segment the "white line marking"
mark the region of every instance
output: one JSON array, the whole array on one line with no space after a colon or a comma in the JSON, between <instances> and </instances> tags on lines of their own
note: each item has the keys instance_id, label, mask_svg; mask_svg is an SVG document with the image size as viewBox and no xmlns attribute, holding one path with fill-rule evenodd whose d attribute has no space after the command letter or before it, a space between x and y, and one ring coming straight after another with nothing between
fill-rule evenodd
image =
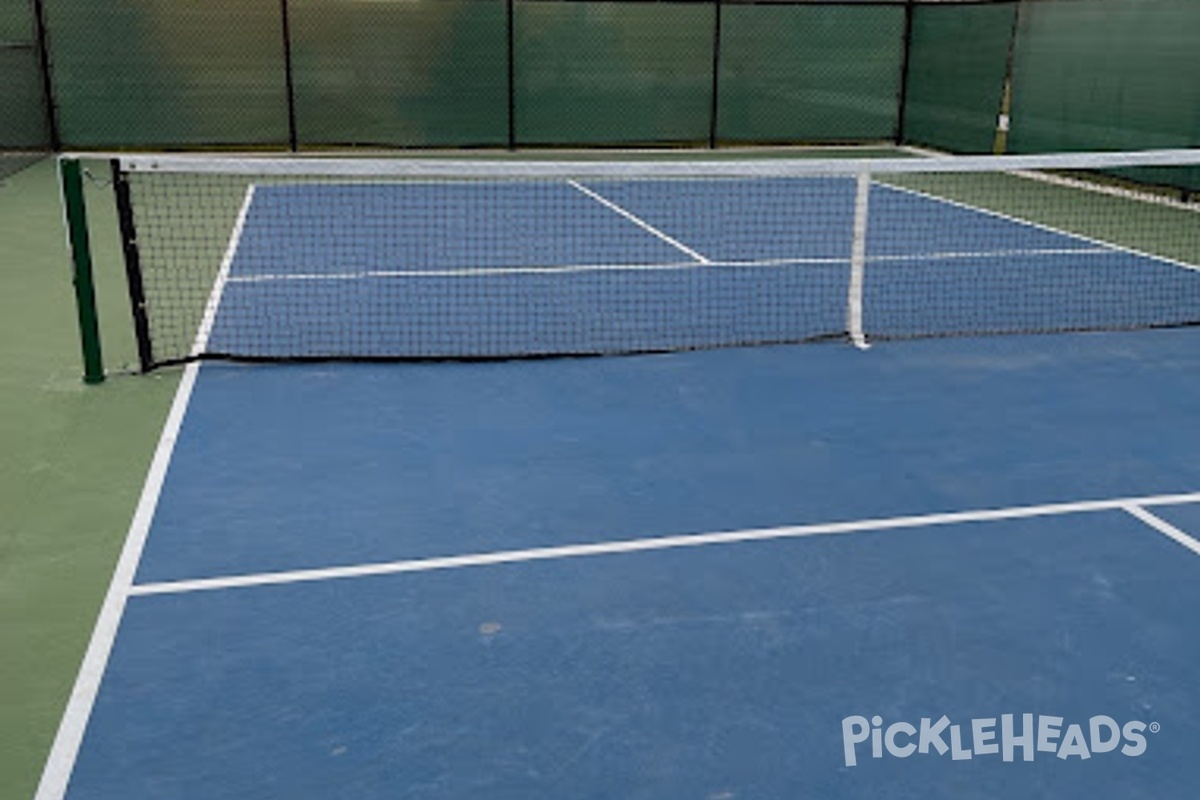
<instances>
[{"instance_id":1,"label":"white line marking","mask_svg":"<svg viewBox=\"0 0 1200 800\"><path fill-rule=\"evenodd\" d=\"M1123 506L1124 510L1144 523L1170 538L1200 556L1200 541L1163 519L1134 503L1128 503Z\"/></svg>"},{"instance_id":2,"label":"white line marking","mask_svg":"<svg viewBox=\"0 0 1200 800\"><path fill-rule=\"evenodd\" d=\"M931 159L938 158L949 158L952 154L947 152L913 145L901 145L897 148L902 152L923 158L927 158Z\"/></svg>"},{"instance_id":3,"label":"white line marking","mask_svg":"<svg viewBox=\"0 0 1200 800\"><path fill-rule=\"evenodd\" d=\"M809 536L903 529L973 522L1004 520L1123 509L1131 505L1162 505L1200 503L1199 493L1194 493L979 510L855 521L681 535L459 555L387 562L141 584L131 588L130 594L140 596L220 590L402 573L409 573L647 551L805 537Z\"/></svg>"},{"instance_id":4,"label":"white line marking","mask_svg":"<svg viewBox=\"0 0 1200 800\"><path fill-rule=\"evenodd\" d=\"M120 556L49 755L34 800L61 800L65 795L78 753L130 592L173 452L199 371L199 364L192 363L185 369L168 415Z\"/></svg>"},{"instance_id":5,"label":"white line marking","mask_svg":"<svg viewBox=\"0 0 1200 800\"><path fill-rule=\"evenodd\" d=\"M229 272L243 233L248 213L254 197L256 187L252 183L247 190L240 208L216 278L205 307L204 313L192 347L191 356L196 357L204 353L210 336L215 325L217 313L224 293L225 285L231 280Z\"/></svg>"},{"instance_id":6,"label":"white line marking","mask_svg":"<svg viewBox=\"0 0 1200 800\"><path fill-rule=\"evenodd\" d=\"M449 268L426 270L353 270L326 272L268 273L231 276L226 281L233 284L284 281L340 281L385 278L476 277L533 274L691 270L710 268L759 268L813 265L850 265L852 260L845 258L798 257L744 261L672 262L652 264L617 264L464 268ZM1012 249L991 251L867 256L865 263L910 262L949 260L1011 258L1038 256L1117 255L1111 248L1103 247Z\"/></svg>"},{"instance_id":7,"label":"white line marking","mask_svg":"<svg viewBox=\"0 0 1200 800\"><path fill-rule=\"evenodd\" d=\"M1015 170L1011 174L1023 178L1062 187L1157 205L1193 213L1200 213L1200 203L1188 202L1167 196L1104 184L1096 183L1051 173L1022 170Z\"/></svg>"},{"instance_id":8,"label":"white line marking","mask_svg":"<svg viewBox=\"0 0 1200 800\"><path fill-rule=\"evenodd\" d=\"M1184 262L1076 233L1069 232L1052 226L1034 222L1004 213L953 200L918 190L886 183L876 183L882 188L921 197L955 207L989 216L1058 235L1113 251L1120 252L1163 263L1192 271L1200 271L1200 265Z\"/></svg>"},{"instance_id":9,"label":"white line marking","mask_svg":"<svg viewBox=\"0 0 1200 800\"><path fill-rule=\"evenodd\" d=\"M1113 249L1109 247L1096 246L1092 247L1030 248L1015 248L987 251L940 252L897 255L886 255L870 256L866 258L867 263L878 262L915 262L933 260L1008 258L1048 255L1115 255Z\"/></svg>"},{"instance_id":10,"label":"white line marking","mask_svg":"<svg viewBox=\"0 0 1200 800\"><path fill-rule=\"evenodd\" d=\"M685 245L641 219L632 213L575 180L571 179L567 181L569 185L645 230L670 245L678 249L703 264L708 264L710 260L693 249Z\"/></svg>"}]
</instances>

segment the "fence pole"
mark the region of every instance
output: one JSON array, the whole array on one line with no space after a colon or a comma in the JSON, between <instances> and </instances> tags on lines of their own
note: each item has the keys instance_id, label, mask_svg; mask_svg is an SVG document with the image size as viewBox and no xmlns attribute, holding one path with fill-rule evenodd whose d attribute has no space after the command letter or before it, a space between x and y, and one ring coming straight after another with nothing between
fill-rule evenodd
<instances>
[{"instance_id":1,"label":"fence pole","mask_svg":"<svg viewBox=\"0 0 1200 800\"><path fill-rule=\"evenodd\" d=\"M1016 45L1019 35L1021 15L1024 5L1020 2L1015 2L1013 12L1013 16L1006 58L1005 75L997 110L997 122L992 151L995 155L1008 152L1008 140L1011 127Z\"/></svg>"},{"instance_id":2,"label":"fence pole","mask_svg":"<svg viewBox=\"0 0 1200 800\"><path fill-rule=\"evenodd\" d=\"M34 31L36 38L40 75L44 99L44 111L50 139L50 149L56 152L60 150L62 144L56 102L51 74L51 63L48 46L44 8L42 0L32 0L31 7L33 14Z\"/></svg>"},{"instance_id":3,"label":"fence pole","mask_svg":"<svg viewBox=\"0 0 1200 800\"><path fill-rule=\"evenodd\" d=\"M913 21L915 7L914 0L905 0L904 11L902 56L901 69L897 101L897 116L894 137L896 145L903 145L906 140L905 120L908 101L908 90L912 43Z\"/></svg>"},{"instance_id":4,"label":"fence pole","mask_svg":"<svg viewBox=\"0 0 1200 800\"><path fill-rule=\"evenodd\" d=\"M298 143L292 56L289 5L288 0L280 0L281 22L287 105L289 147L292 152L296 152L298 148Z\"/></svg>"},{"instance_id":5,"label":"fence pole","mask_svg":"<svg viewBox=\"0 0 1200 800\"><path fill-rule=\"evenodd\" d=\"M711 93L709 139L708 144L710 149L716 149L718 141L719 84L720 55L721 47L722 7L722 0L715 0L712 64Z\"/></svg>"},{"instance_id":6,"label":"fence pole","mask_svg":"<svg viewBox=\"0 0 1200 800\"><path fill-rule=\"evenodd\" d=\"M515 0L506 0L507 69L507 148L511 151L516 150L515 67Z\"/></svg>"}]
</instances>

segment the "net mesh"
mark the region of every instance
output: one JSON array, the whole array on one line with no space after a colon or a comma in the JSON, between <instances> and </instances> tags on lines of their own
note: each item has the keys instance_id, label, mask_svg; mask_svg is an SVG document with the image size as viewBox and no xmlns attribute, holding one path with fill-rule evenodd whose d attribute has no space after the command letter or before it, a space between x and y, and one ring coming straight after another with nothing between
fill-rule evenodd
<instances>
[{"instance_id":1,"label":"net mesh","mask_svg":"<svg viewBox=\"0 0 1200 800\"><path fill-rule=\"evenodd\" d=\"M955 335L1123 329L1200 324L1200 212L1197 207L1142 188L1091 182L1081 155L1063 157L883 160L684 162L224 161L177 157L131 158L124 163L132 265L144 293L148 366L194 358L305 359L493 358L646 352L832 339L869 340ZM1096 168L1140 164L1167 172L1200 162L1200 151L1096 157ZM1071 178L1045 168L1071 169Z\"/></svg>"}]
</instances>

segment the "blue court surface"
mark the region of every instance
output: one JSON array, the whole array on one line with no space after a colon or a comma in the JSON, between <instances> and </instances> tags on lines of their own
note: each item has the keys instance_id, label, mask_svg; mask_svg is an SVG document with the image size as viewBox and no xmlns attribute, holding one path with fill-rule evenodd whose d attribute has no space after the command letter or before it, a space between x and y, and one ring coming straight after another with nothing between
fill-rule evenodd
<instances>
[{"instance_id":1,"label":"blue court surface","mask_svg":"<svg viewBox=\"0 0 1200 800\"><path fill-rule=\"evenodd\" d=\"M855 221L855 181L851 178L278 185L251 186L218 291L220 313L205 334L206 352L260 357L345 356L489 357L662 351L732 345L795 342L845 336ZM970 333L1072 331L1177 324L1200 318L1200 277L1197 268L898 187L875 182L870 189L862 300L865 334L878 339Z\"/></svg>"},{"instance_id":2,"label":"blue court surface","mask_svg":"<svg viewBox=\"0 0 1200 800\"><path fill-rule=\"evenodd\" d=\"M780 345L617 357L446 363L190 364L40 789L38 800L275 799L604 800L1190 798L1200 783L1200 626L1200 423L1200 330L935 339L872 346ZM938 208L938 258L895 261L900 268L950 270L960 237L989 241L997 256L962 256L964 270L999 269L999 251L1031 251L1016 270L1076 248L1100 265L1132 260L1149 269L1187 270L1123 251L963 209ZM271 234L272 215L293 220L321 199L256 188L228 266L210 345L242 329L237 317L293 254ZM628 222L569 187L573 215L596 214L596 241L542 239L549 252L519 253L533 237L513 236L488 266L665 264L682 252L659 236L605 250ZM712 262L845 258L815 230L774 251L735 241L739 226L691 192L701 224L682 243ZM467 226L462 254L420 253L419 232L432 222L411 217L415 270L479 256ZM878 187L872 204L910 219L933 201ZM648 281L724 280L713 270L679 269L643 277ZM370 303L382 274L356 282L347 304ZM901 235L877 244L874 255L918 256ZM370 215L347 213L348 236L369 239ZM628 209L646 198L610 184L599 190ZM319 256L290 266L293 275L340 269ZM366 248L356 273L395 270ZM329 316L342 294L303 302ZM779 278L765 266L739 274L752 282ZM661 232L653 205L632 210ZM851 201L833 184L822 202ZM282 281L307 293L320 279ZM513 225L553 227L530 216ZM592 274L630 280L620 269Z\"/></svg>"}]
</instances>

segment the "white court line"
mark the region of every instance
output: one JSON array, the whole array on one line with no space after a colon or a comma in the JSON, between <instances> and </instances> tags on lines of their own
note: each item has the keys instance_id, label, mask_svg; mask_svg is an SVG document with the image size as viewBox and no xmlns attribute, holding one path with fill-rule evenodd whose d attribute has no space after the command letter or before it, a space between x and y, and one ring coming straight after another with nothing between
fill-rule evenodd
<instances>
[{"instance_id":1,"label":"white court line","mask_svg":"<svg viewBox=\"0 0 1200 800\"><path fill-rule=\"evenodd\" d=\"M1111 185L1096 183L1051 173L1025 170L1014 170L1011 174L1025 179L1037 181L1052 185L1156 205L1193 213L1200 213L1200 203L1184 201L1167 196L1138 191Z\"/></svg>"},{"instance_id":2,"label":"white court line","mask_svg":"<svg viewBox=\"0 0 1200 800\"><path fill-rule=\"evenodd\" d=\"M670 245L682 251L701 263L709 263L709 259L696 251L656 228L620 206L596 192L584 186L573 178L567 181L569 185L645 230Z\"/></svg>"},{"instance_id":3,"label":"white court line","mask_svg":"<svg viewBox=\"0 0 1200 800\"><path fill-rule=\"evenodd\" d=\"M1125 253L1192 271L1200 271L1200 265L1192 264L1167 257L1158 255L1080 234L1067 231L1048 225L1034 222L1004 213L953 200L918 190L876 181L875 186L935 201L939 203L982 214L1024 226L1055 234L1103 248L1109 251Z\"/></svg>"},{"instance_id":4,"label":"white court line","mask_svg":"<svg viewBox=\"0 0 1200 800\"><path fill-rule=\"evenodd\" d=\"M250 207L253 201L256 188L252 183L247 190L235 221L234 226L209 297L206 303L204 313L191 352L192 358L204 354L216 320L217 313L224 293L225 286L230 280L230 269L241 239Z\"/></svg>"},{"instance_id":5,"label":"white court line","mask_svg":"<svg viewBox=\"0 0 1200 800\"><path fill-rule=\"evenodd\" d=\"M34 800L61 800L65 795L79 750L131 589L173 452L199 371L199 364L193 363L185 368L156 450L121 553L43 772Z\"/></svg>"},{"instance_id":6,"label":"white court line","mask_svg":"<svg viewBox=\"0 0 1200 800\"><path fill-rule=\"evenodd\" d=\"M320 273L266 273L227 277L227 283L245 283L299 281L344 281L379 278L480 277L531 274L559 274L603 272L644 272L717 268L761 268L812 265L851 265L851 259L842 257L799 257L743 261L735 260L699 262L671 262L651 264L616 264L463 268L449 268L430 270L350 270ZM966 252L952 252L866 256L865 263L911 262L1044 256L1113 255L1114 251L1107 247L1077 247L1073 248L1040 248Z\"/></svg>"},{"instance_id":7,"label":"white court line","mask_svg":"<svg viewBox=\"0 0 1200 800\"><path fill-rule=\"evenodd\" d=\"M141 596L221 590L403 573L410 573L648 551L838 534L893 530L975 522L1005 520L1113 510L1127 510L1132 506L1166 505L1200 503L1200 492L1193 493L978 510L842 522L681 535L481 553L354 565L141 584L130 588L130 595Z\"/></svg>"},{"instance_id":8,"label":"white court line","mask_svg":"<svg viewBox=\"0 0 1200 800\"><path fill-rule=\"evenodd\" d=\"M155 452L117 564L74 685L44 768L34 800L61 800L65 796L83 738L133 584L173 454L200 369L198 361L185 367ZM240 208L193 344L192 356L203 353L207 345L254 195L255 185L249 185Z\"/></svg>"},{"instance_id":9,"label":"white court line","mask_svg":"<svg viewBox=\"0 0 1200 800\"><path fill-rule=\"evenodd\" d=\"M1124 510L1141 521L1200 556L1200 541L1180 529L1135 503L1130 503L1123 506Z\"/></svg>"}]
</instances>

